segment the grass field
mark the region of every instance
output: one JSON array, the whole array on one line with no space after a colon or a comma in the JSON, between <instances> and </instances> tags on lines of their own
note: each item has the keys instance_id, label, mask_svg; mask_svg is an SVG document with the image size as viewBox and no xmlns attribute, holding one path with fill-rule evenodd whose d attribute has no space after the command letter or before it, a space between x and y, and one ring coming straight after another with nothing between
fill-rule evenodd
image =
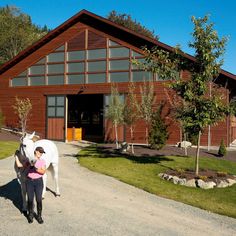
<instances>
[{"instance_id":1,"label":"grass field","mask_svg":"<svg viewBox=\"0 0 236 236\"><path fill-rule=\"evenodd\" d=\"M15 150L19 147L19 143L14 141L0 141L0 160L10 156L15 153Z\"/></svg>"},{"instance_id":2,"label":"grass field","mask_svg":"<svg viewBox=\"0 0 236 236\"><path fill-rule=\"evenodd\" d=\"M158 177L158 174L168 169L194 169L194 158L192 157L161 156L147 157L137 157L106 154L95 146L91 146L86 148L79 152L78 157L80 165L94 171L114 177L119 180L144 190L162 197L171 199L191 205L203 209L220 214L236 218L236 184L230 187L224 188L217 188L206 190L196 188L192 188L179 185L174 185L173 183L163 180ZM229 161L203 157L205 158L200 158L200 168L221 171L236 175L236 163Z\"/></svg>"}]
</instances>

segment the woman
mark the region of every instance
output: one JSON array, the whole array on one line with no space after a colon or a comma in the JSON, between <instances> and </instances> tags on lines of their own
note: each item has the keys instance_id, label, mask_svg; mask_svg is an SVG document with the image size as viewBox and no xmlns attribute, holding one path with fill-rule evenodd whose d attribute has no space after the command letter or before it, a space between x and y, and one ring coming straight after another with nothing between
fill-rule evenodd
<instances>
[{"instance_id":1,"label":"woman","mask_svg":"<svg viewBox=\"0 0 236 236\"><path fill-rule=\"evenodd\" d=\"M31 223L33 222L34 212L34 203L33 205L34 198L34 194L36 198L37 208L37 214L36 218L39 224L43 224L42 213L42 197L43 185L43 181L42 177L46 170L46 161L41 158L43 153L45 153L44 149L41 147L37 147L34 152L35 156L35 160L31 161L30 166L29 172L28 173L26 183L26 188L28 200L28 222Z\"/></svg>"}]
</instances>

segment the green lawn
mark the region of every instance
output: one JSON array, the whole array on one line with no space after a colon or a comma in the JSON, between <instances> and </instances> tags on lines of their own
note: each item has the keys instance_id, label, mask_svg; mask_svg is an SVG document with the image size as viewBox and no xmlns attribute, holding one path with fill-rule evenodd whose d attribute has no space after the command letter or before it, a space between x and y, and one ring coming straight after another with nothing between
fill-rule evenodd
<instances>
[{"instance_id":1,"label":"green lawn","mask_svg":"<svg viewBox=\"0 0 236 236\"><path fill-rule=\"evenodd\" d=\"M14 141L0 141L0 160L10 156L15 153L15 150L19 147L19 143Z\"/></svg>"},{"instance_id":2,"label":"green lawn","mask_svg":"<svg viewBox=\"0 0 236 236\"><path fill-rule=\"evenodd\" d=\"M112 176L124 182L137 187L154 194L181 202L220 214L236 218L236 184L230 187L224 188L217 188L206 190L197 188L193 188L177 185L159 178L158 174L165 171L166 169L171 168L177 169L178 168L183 169L187 168L192 169L194 168L194 158L192 157L159 156L153 157L136 157L124 156L117 154L116 155L106 154L98 148L91 146L79 151L78 158L80 165L97 172ZM224 160L209 158L200 158L200 168L221 171L236 175L236 163L234 162Z\"/></svg>"}]
</instances>

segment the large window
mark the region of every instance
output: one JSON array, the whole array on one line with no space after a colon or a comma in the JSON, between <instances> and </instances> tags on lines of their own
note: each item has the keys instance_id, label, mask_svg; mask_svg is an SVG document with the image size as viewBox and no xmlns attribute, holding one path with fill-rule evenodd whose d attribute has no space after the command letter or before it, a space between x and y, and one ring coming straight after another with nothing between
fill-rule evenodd
<instances>
[{"instance_id":1,"label":"large window","mask_svg":"<svg viewBox=\"0 0 236 236\"><path fill-rule=\"evenodd\" d=\"M123 46L121 42L119 43L89 31L89 34L80 34L71 39L67 42L59 47L54 49L51 53L40 58L38 60L35 64L31 66L11 80L10 86L14 87L21 86L65 85L82 84L110 83L115 82L127 82L132 81L137 82L141 82L145 80L158 80L158 76L148 72L146 72L131 62L133 58L141 62L145 60L143 55L137 51L126 46Z\"/></svg>"}]
</instances>

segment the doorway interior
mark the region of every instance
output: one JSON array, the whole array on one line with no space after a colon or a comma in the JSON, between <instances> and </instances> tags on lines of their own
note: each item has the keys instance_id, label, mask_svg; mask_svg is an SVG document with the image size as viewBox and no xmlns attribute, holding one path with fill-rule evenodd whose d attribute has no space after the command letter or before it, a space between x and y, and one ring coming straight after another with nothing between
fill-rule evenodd
<instances>
[{"instance_id":1,"label":"doorway interior","mask_svg":"<svg viewBox=\"0 0 236 236\"><path fill-rule=\"evenodd\" d=\"M80 94L78 95L67 95L68 103L68 111L67 128L82 128L82 140L97 142L102 142L104 139L104 120L103 115L104 99L103 94L99 94L85 95Z\"/></svg>"}]
</instances>

